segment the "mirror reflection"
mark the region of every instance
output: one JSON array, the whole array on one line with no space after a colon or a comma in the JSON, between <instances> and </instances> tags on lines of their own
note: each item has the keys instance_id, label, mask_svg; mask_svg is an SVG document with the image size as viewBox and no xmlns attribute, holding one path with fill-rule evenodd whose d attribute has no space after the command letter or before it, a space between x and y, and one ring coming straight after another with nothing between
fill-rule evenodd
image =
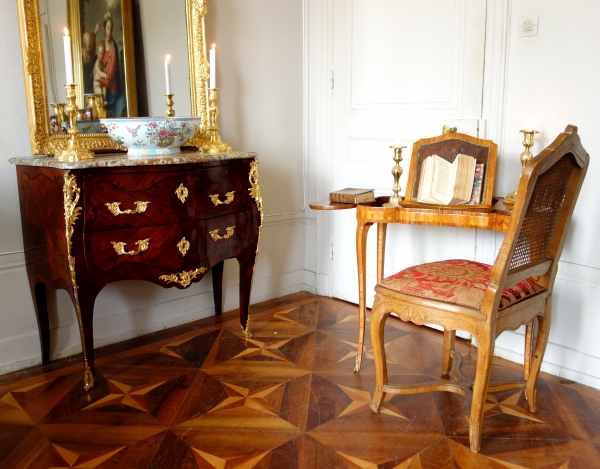
<instances>
[{"instance_id":1,"label":"mirror reflection","mask_svg":"<svg viewBox=\"0 0 600 469\"><path fill-rule=\"evenodd\" d=\"M81 133L103 133L98 119L107 117L164 116L167 109L166 102L165 57L170 54L171 91L174 95L176 116L191 116L190 76L188 54L185 0L171 0L166 8L163 0L39 0L51 134L67 133L69 119L65 111L66 101L64 85L67 81L66 52L65 42L70 41L70 50L73 66L73 79L77 86L77 103L80 109L77 125ZM65 40L64 27L69 29L69 39Z\"/></svg>"}]
</instances>

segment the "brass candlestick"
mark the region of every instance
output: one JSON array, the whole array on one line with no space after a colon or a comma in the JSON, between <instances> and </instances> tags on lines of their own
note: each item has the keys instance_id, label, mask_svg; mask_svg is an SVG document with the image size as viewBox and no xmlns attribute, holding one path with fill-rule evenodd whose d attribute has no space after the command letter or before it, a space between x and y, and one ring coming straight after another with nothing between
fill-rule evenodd
<instances>
[{"instance_id":1,"label":"brass candlestick","mask_svg":"<svg viewBox=\"0 0 600 469\"><path fill-rule=\"evenodd\" d=\"M219 128L217 123L217 119L219 112L219 108L217 104L218 97L217 88L208 88L208 94L209 106L208 110L209 120L208 133L211 141L202 149L212 154L226 153L231 151L231 147L227 144L222 142L218 133Z\"/></svg>"},{"instance_id":2,"label":"brass candlestick","mask_svg":"<svg viewBox=\"0 0 600 469\"><path fill-rule=\"evenodd\" d=\"M534 135L540 132L533 130L521 130L519 131L524 134L523 147L524 145L525 149L520 155L520 159L522 166L522 172L523 172L528 162L532 159L533 156L529 149L534 145ZM504 205L509 207L514 205L517 195L518 185L514 192L507 195L503 200Z\"/></svg>"},{"instance_id":3,"label":"brass candlestick","mask_svg":"<svg viewBox=\"0 0 600 469\"><path fill-rule=\"evenodd\" d=\"M165 95L166 99L167 108L166 115L168 117L173 117L175 116L175 112L172 106L173 106L174 103L173 98L174 94L167 94Z\"/></svg>"},{"instance_id":4,"label":"brass candlestick","mask_svg":"<svg viewBox=\"0 0 600 469\"><path fill-rule=\"evenodd\" d=\"M65 109L70 119L70 128L68 129L69 139L67 148L55 154L55 158L64 161L74 162L82 160L94 158L95 156L93 152L79 146L79 142L77 138L79 131L76 124L77 118L79 114L79 109L76 103L76 84L66 84L66 96L69 103Z\"/></svg>"},{"instance_id":5,"label":"brass candlestick","mask_svg":"<svg viewBox=\"0 0 600 469\"><path fill-rule=\"evenodd\" d=\"M388 203L383 204L383 207L400 207L400 203L401 199L399 195L400 187L399 183L403 170L400 165L400 163L402 160L402 150L407 146L395 146L393 145L389 147L394 149L394 159L395 165L391 172L394 177L394 182L393 191L394 195L390 198Z\"/></svg>"}]
</instances>

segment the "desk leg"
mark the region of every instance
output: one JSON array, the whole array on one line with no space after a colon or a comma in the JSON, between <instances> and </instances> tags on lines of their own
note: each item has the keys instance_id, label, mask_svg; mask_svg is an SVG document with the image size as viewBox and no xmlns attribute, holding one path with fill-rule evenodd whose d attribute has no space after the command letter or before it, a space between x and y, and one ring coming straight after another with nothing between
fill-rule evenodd
<instances>
[{"instance_id":1,"label":"desk leg","mask_svg":"<svg viewBox=\"0 0 600 469\"><path fill-rule=\"evenodd\" d=\"M354 372L359 372L361 365L363 353L366 318L366 298L365 294L366 286L366 244L368 231L373 223L365 223L357 226L356 240L357 258L357 263L359 290L359 328L357 354Z\"/></svg>"},{"instance_id":2,"label":"desk leg","mask_svg":"<svg viewBox=\"0 0 600 469\"><path fill-rule=\"evenodd\" d=\"M222 300L223 296L222 294L223 290L223 279L224 261L221 261L212 267L212 273L213 293L215 308L215 316L221 316L222 312L223 304Z\"/></svg>"},{"instance_id":3,"label":"desk leg","mask_svg":"<svg viewBox=\"0 0 600 469\"><path fill-rule=\"evenodd\" d=\"M377 226L378 243L377 246L377 282L379 282L383 279L384 273L385 249L387 227L387 223L378 223Z\"/></svg>"}]
</instances>

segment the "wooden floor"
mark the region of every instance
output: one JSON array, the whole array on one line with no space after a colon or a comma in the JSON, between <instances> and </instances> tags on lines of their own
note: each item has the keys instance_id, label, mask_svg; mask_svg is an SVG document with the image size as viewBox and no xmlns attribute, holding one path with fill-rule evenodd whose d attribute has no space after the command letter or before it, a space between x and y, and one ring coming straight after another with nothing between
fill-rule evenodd
<instances>
[{"instance_id":1,"label":"wooden floor","mask_svg":"<svg viewBox=\"0 0 600 469\"><path fill-rule=\"evenodd\" d=\"M368 405L374 383L372 354L368 352L360 374L353 373L357 335L357 306L303 293L253 306L251 316L252 341L243 339L236 313L205 320L98 350L96 385L89 393L83 391L81 364L72 358L0 378L0 468L286 468L438 469L449 468L544 468L549 469L600 468L600 392L544 374L538 385L539 413L529 413L521 390L512 390L488 396L481 454L474 454L468 449L467 426L458 395L443 393L391 397L380 414L373 414ZM441 333L391 320L386 331L390 381L415 381L439 376ZM465 356L465 373L472 373L477 351L459 340L456 348ZM520 376L520 367L497 360L492 376Z\"/></svg>"}]
</instances>

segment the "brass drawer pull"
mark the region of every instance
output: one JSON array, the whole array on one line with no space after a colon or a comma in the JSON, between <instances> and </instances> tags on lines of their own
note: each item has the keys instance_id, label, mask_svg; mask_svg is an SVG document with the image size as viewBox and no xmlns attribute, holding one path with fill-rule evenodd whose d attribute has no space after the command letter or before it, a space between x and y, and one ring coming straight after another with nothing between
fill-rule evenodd
<instances>
[{"instance_id":1,"label":"brass drawer pull","mask_svg":"<svg viewBox=\"0 0 600 469\"><path fill-rule=\"evenodd\" d=\"M231 226L226 228L226 234L222 236L219 235L219 229L213 230L209 232L209 233L214 241L217 241L222 239L226 239L230 238L233 234L235 230L235 226Z\"/></svg>"},{"instance_id":2,"label":"brass drawer pull","mask_svg":"<svg viewBox=\"0 0 600 469\"><path fill-rule=\"evenodd\" d=\"M149 245L150 238L144 240L140 240L135 243L138 247L138 251L128 251L130 252L125 251L125 247L128 243L121 242L117 242L113 241L111 242L115 251L119 255L129 255L134 256L140 254L148 249Z\"/></svg>"},{"instance_id":3,"label":"brass drawer pull","mask_svg":"<svg viewBox=\"0 0 600 469\"><path fill-rule=\"evenodd\" d=\"M235 191L232 191L227 193L226 194L227 199L224 201L220 201L219 198L219 194L215 194L209 196L214 205L217 206L222 204L227 205L234 201Z\"/></svg>"},{"instance_id":4,"label":"brass drawer pull","mask_svg":"<svg viewBox=\"0 0 600 469\"><path fill-rule=\"evenodd\" d=\"M185 287L189 286L194 279L195 279L197 275L205 273L207 270L207 268L202 267L191 271L185 272L176 274L160 276L159 279L167 282L168 283L177 283Z\"/></svg>"},{"instance_id":5,"label":"brass drawer pull","mask_svg":"<svg viewBox=\"0 0 600 469\"><path fill-rule=\"evenodd\" d=\"M190 247L190 244L188 240L187 241L185 237L183 237L181 241L177 244L177 246L183 257L184 256L185 256L188 251Z\"/></svg>"},{"instance_id":6,"label":"brass drawer pull","mask_svg":"<svg viewBox=\"0 0 600 469\"><path fill-rule=\"evenodd\" d=\"M189 194L189 192L187 188L181 184L180 185L175 192L178 198L182 203L183 204L187 198Z\"/></svg>"},{"instance_id":7,"label":"brass drawer pull","mask_svg":"<svg viewBox=\"0 0 600 469\"><path fill-rule=\"evenodd\" d=\"M141 213L145 212L150 202L135 201L136 209L123 210L125 211L120 210L120 202L107 203L105 204L110 212L115 216L126 214L132 214Z\"/></svg>"}]
</instances>

